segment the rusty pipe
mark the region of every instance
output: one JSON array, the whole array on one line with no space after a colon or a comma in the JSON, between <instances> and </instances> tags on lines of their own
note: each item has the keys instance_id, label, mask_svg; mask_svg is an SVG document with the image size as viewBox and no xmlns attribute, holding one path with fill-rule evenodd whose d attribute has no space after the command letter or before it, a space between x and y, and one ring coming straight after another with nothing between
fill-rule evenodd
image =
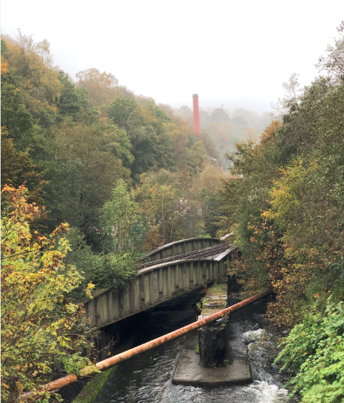
<instances>
[{"instance_id":1,"label":"rusty pipe","mask_svg":"<svg viewBox=\"0 0 344 403\"><path fill-rule=\"evenodd\" d=\"M171 340L177 338L227 315L255 302L272 293L272 290L266 290L254 296L229 307L216 313L160 337L133 348L104 360L99 362L92 366L86 367L80 371L79 377L73 374L64 377L48 383L41 388L40 391L48 391L58 389L77 380L82 377L95 375L99 371L103 371L112 367L135 356L145 352ZM21 401L26 401L31 398L35 397L38 393L37 391L30 391L20 396L18 400Z\"/></svg>"}]
</instances>

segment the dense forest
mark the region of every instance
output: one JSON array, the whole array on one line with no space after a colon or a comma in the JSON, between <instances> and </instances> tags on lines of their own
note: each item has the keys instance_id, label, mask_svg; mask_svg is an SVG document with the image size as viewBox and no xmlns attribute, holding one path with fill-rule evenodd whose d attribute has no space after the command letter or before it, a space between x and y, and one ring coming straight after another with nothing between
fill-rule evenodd
<instances>
[{"instance_id":1,"label":"dense forest","mask_svg":"<svg viewBox=\"0 0 344 403\"><path fill-rule=\"evenodd\" d=\"M3 317L3 397L9 399L63 371L75 371L92 360L93 346L89 342L79 303L93 290L105 287L124 288L135 279L137 262L144 253L169 242L185 238L216 236L216 219L218 201L214 195L220 187L224 174L216 159L216 146L206 133L196 134L172 109L157 105L153 99L135 94L119 84L114 75L92 68L78 73L76 83L64 72L54 65L47 41L37 43L20 33L17 41L7 37L2 38L2 133L1 167L3 228L2 245L3 269L2 273ZM81 357L80 351L88 351L88 355Z\"/></svg>"},{"instance_id":2,"label":"dense forest","mask_svg":"<svg viewBox=\"0 0 344 403\"><path fill-rule=\"evenodd\" d=\"M232 232L240 253L228 269L242 286L242 297L252 295L267 287L273 287L277 300L269 305L267 315L271 324L290 333L282 342L278 360L295 373L288 388L304 402L341 402L344 398L344 234L344 22L338 29L340 36L318 63L319 75L310 86L301 89L295 74L284 84L285 96L275 106L275 119L269 112L260 116L243 108L231 112L222 108L200 111L202 132L199 136L192 129L192 112L186 105L176 110L120 86L114 75L92 68L78 73L76 82L54 64L47 40L37 43L30 37L19 34L17 41L3 36L1 50L2 138L1 161L2 198L2 393L4 401L14 401L21 394L65 373L75 373L96 359L90 330L85 322L81 303L93 290L105 287L124 288L135 279L137 262L145 252L172 241L192 237L218 237ZM58 396L53 393L42 393L40 400Z\"/></svg>"},{"instance_id":3,"label":"dense forest","mask_svg":"<svg viewBox=\"0 0 344 403\"><path fill-rule=\"evenodd\" d=\"M295 393L299 393L303 402L344 402L344 174L344 21L338 29L339 37L333 46L328 46L326 55L321 57L317 65L320 74L309 87L300 88L296 73L284 85L285 97L277 102L276 107L281 118L271 123L261 135L259 144L249 141L238 143L236 152L227 156L233 165L231 172L234 177L224 181L221 226L221 233L233 232L242 257L235 260L231 266L230 271L242 285L244 295L253 295L267 285L271 286L276 294L276 302L269 305L267 315L272 324L293 330L283 342L284 348L277 359L296 373L289 386Z\"/></svg>"}]
</instances>

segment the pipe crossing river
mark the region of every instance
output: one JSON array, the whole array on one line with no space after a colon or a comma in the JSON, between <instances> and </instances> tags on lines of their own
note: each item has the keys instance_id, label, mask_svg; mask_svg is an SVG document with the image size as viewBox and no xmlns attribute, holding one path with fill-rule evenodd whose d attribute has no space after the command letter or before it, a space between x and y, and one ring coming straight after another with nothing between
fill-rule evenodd
<instances>
[{"instance_id":1,"label":"pipe crossing river","mask_svg":"<svg viewBox=\"0 0 344 403\"><path fill-rule=\"evenodd\" d=\"M87 367L80 371L80 377L95 375L97 370L103 371L146 351L150 350L154 348L186 334L205 325L236 311L257 301L263 298L272 292L271 290L266 290L254 296L198 321L190 324L172 332L134 348L99 362L91 367ZM44 391L48 391L57 389L74 382L79 378L76 375L72 374L49 383L43 386L41 390ZM19 401L25 401L37 395L37 392L33 391L24 394L19 397Z\"/></svg>"},{"instance_id":2,"label":"pipe crossing river","mask_svg":"<svg viewBox=\"0 0 344 403\"><path fill-rule=\"evenodd\" d=\"M96 399L95 403L247 403L287 403L287 390L282 388L286 380L279 372L279 368L272 364L276 355L276 343L273 341L274 337L265 330L264 314L268 300L264 299L242 309L230 315L230 338L229 343L232 350L239 356L248 350L251 364L253 383L249 385L227 386L216 388L195 387L172 384L172 375L179 355L183 345L184 337L175 339L168 343L146 352L120 364L118 366ZM152 333L170 331L168 319L164 325L163 318L166 312L155 312L155 318L151 318L150 325ZM173 316L176 320L178 315L184 320L184 312L173 311ZM193 320L191 311L188 320Z\"/></svg>"}]
</instances>

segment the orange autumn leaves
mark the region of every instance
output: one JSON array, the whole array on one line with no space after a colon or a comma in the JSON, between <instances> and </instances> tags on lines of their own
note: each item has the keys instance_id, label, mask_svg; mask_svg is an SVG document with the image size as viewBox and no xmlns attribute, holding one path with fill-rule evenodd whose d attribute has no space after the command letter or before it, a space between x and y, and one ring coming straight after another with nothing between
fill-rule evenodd
<instances>
[{"instance_id":1,"label":"orange autumn leaves","mask_svg":"<svg viewBox=\"0 0 344 403\"><path fill-rule=\"evenodd\" d=\"M2 57L1 55L1 75L4 75L7 71L8 73L8 67L7 69L8 64L4 59L3 55Z\"/></svg>"}]
</instances>

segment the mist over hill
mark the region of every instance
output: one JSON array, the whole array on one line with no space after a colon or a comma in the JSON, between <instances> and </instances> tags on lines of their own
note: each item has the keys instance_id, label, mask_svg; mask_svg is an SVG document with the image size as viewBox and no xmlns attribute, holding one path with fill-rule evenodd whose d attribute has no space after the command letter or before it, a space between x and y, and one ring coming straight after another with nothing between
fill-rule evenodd
<instances>
[{"instance_id":1,"label":"mist over hill","mask_svg":"<svg viewBox=\"0 0 344 403\"><path fill-rule=\"evenodd\" d=\"M217 106L216 107L200 108L200 120L202 132L208 135L215 145L219 163L224 169L228 169L230 163L226 155L235 152L237 143L250 139L259 144L260 135L271 122L273 117L272 112L266 112L259 114L254 111L242 107L232 110L221 104L221 107ZM191 129L193 126L193 111L188 105L182 105L181 107L172 109L174 114L181 117Z\"/></svg>"}]
</instances>

